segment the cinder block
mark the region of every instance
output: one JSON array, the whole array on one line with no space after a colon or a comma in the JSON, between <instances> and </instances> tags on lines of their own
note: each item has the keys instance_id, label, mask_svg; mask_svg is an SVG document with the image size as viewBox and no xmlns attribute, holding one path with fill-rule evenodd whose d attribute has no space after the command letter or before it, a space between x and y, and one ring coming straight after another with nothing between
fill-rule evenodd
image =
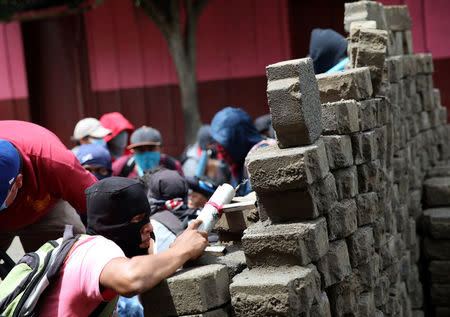
<instances>
[{"instance_id":1,"label":"cinder block","mask_svg":"<svg viewBox=\"0 0 450 317\"><path fill-rule=\"evenodd\" d=\"M340 201L346 199L355 197L358 193L358 180L357 169L355 165L350 167L341 169L333 171L333 174L336 182L337 196L337 200Z\"/></svg>"},{"instance_id":2,"label":"cinder block","mask_svg":"<svg viewBox=\"0 0 450 317\"><path fill-rule=\"evenodd\" d=\"M330 73L320 74L316 76L318 82L320 97L322 103L335 102L343 99L346 100L354 99L352 100L361 100L366 99L372 95L373 91L369 68L367 67L361 67L363 68L358 68Z\"/></svg>"},{"instance_id":3,"label":"cinder block","mask_svg":"<svg viewBox=\"0 0 450 317\"><path fill-rule=\"evenodd\" d=\"M353 165L353 156L350 137L347 135L334 135L332 136L322 136L321 138L324 142L327 155L328 159L328 164L331 170L347 167Z\"/></svg>"},{"instance_id":4,"label":"cinder block","mask_svg":"<svg viewBox=\"0 0 450 317\"><path fill-rule=\"evenodd\" d=\"M417 72L421 74L430 74L434 72L433 58L431 53L420 53L414 55L417 60Z\"/></svg>"},{"instance_id":5,"label":"cinder block","mask_svg":"<svg viewBox=\"0 0 450 317\"><path fill-rule=\"evenodd\" d=\"M428 111L434 109L434 95L433 80L431 75L430 74L426 75L420 74L416 76L416 85L417 91L420 96L424 110Z\"/></svg>"},{"instance_id":6,"label":"cinder block","mask_svg":"<svg viewBox=\"0 0 450 317\"><path fill-rule=\"evenodd\" d=\"M423 220L425 233L435 239L450 239L450 209L448 206L443 208L436 208L424 210L423 215Z\"/></svg>"},{"instance_id":7,"label":"cinder block","mask_svg":"<svg viewBox=\"0 0 450 317\"><path fill-rule=\"evenodd\" d=\"M327 155L323 142L320 140L313 145L301 147L285 149L281 149L276 145L270 145L259 149L250 153L246 158L246 163L251 183L252 189L258 193L278 192L282 191L291 190L305 189L307 185L325 177L329 171Z\"/></svg>"},{"instance_id":8,"label":"cinder block","mask_svg":"<svg viewBox=\"0 0 450 317\"><path fill-rule=\"evenodd\" d=\"M315 304L311 307L310 316L313 317L331 317L331 314L329 300L327 296L326 292L322 292L318 301L319 302Z\"/></svg>"},{"instance_id":9,"label":"cinder block","mask_svg":"<svg viewBox=\"0 0 450 317\"><path fill-rule=\"evenodd\" d=\"M359 131L358 105L355 100L343 100L339 101L330 103L323 103L322 108L323 134L327 135L340 134L348 134Z\"/></svg>"},{"instance_id":10,"label":"cinder block","mask_svg":"<svg viewBox=\"0 0 450 317\"><path fill-rule=\"evenodd\" d=\"M378 197L377 193L373 192L368 192L370 193L365 193L357 195L356 198L357 208L357 212L358 226L364 226L362 225L370 224L374 222L377 216L378 212Z\"/></svg>"},{"instance_id":11,"label":"cinder block","mask_svg":"<svg viewBox=\"0 0 450 317\"><path fill-rule=\"evenodd\" d=\"M387 24L384 9L382 4L374 1L359 1L357 2L349 3L345 3L344 25L347 32L349 32L351 22L358 21L363 21L372 20L376 21L377 29L387 30Z\"/></svg>"},{"instance_id":12,"label":"cinder block","mask_svg":"<svg viewBox=\"0 0 450 317\"><path fill-rule=\"evenodd\" d=\"M355 164L359 165L360 164L375 160L377 158L378 150L376 146L375 133L373 130L369 131L352 134L351 139L352 143L352 147L354 159Z\"/></svg>"},{"instance_id":13,"label":"cinder block","mask_svg":"<svg viewBox=\"0 0 450 317\"><path fill-rule=\"evenodd\" d=\"M317 266L322 278L322 286L327 289L329 286L342 281L345 277L349 275L352 271L350 264L347 246L344 240L337 240L339 241L330 242L328 252L318 261Z\"/></svg>"},{"instance_id":14,"label":"cinder block","mask_svg":"<svg viewBox=\"0 0 450 317\"><path fill-rule=\"evenodd\" d=\"M352 235L347 238L348 250L349 250L350 260L352 267L356 267L361 264L367 263L372 257L374 251L374 247L373 230L371 227L361 227L356 230Z\"/></svg>"},{"instance_id":15,"label":"cinder block","mask_svg":"<svg viewBox=\"0 0 450 317\"><path fill-rule=\"evenodd\" d=\"M376 121L378 122L378 126L383 126L389 123L390 116L391 112L391 109L389 101L385 97L383 98L379 98L378 106L377 111L377 117Z\"/></svg>"},{"instance_id":16,"label":"cinder block","mask_svg":"<svg viewBox=\"0 0 450 317\"><path fill-rule=\"evenodd\" d=\"M435 108L439 108L442 107L440 91L440 90L435 88L433 89L434 97L434 102Z\"/></svg>"},{"instance_id":17,"label":"cinder block","mask_svg":"<svg viewBox=\"0 0 450 317\"><path fill-rule=\"evenodd\" d=\"M318 211L322 215L327 214L328 210L333 206L337 199L337 194L336 183L333 174L329 173L324 179L320 181L309 186L309 191L313 197L313 200Z\"/></svg>"},{"instance_id":18,"label":"cinder block","mask_svg":"<svg viewBox=\"0 0 450 317\"><path fill-rule=\"evenodd\" d=\"M327 216L328 232L329 238L331 241L334 240L344 238L352 234L357 228L357 208L356 203L354 199L347 199L336 203L328 212Z\"/></svg>"},{"instance_id":19,"label":"cinder block","mask_svg":"<svg viewBox=\"0 0 450 317\"><path fill-rule=\"evenodd\" d=\"M450 206L450 177L436 177L425 180L424 185L424 191L425 201L426 205L430 207L439 206Z\"/></svg>"},{"instance_id":20,"label":"cinder block","mask_svg":"<svg viewBox=\"0 0 450 317\"><path fill-rule=\"evenodd\" d=\"M387 128L388 127L384 126L383 127L375 128L374 131L375 144L377 151L377 155L380 159L385 157L387 150L388 143L387 145Z\"/></svg>"},{"instance_id":21,"label":"cinder block","mask_svg":"<svg viewBox=\"0 0 450 317\"><path fill-rule=\"evenodd\" d=\"M411 30L407 30L403 31L403 52L406 54L413 54L413 41L412 34Z\"/></svg>"},{"instance_id":22,"label":"cinder block","mask_svg":"<svg viewBox=\"0 0 450 317\"><path fill-rule=\"evenodd\" d=\"M389 82L393 83L397 83L404 77L403 74L403 63L400 56L390 56L385 59L385 68L386 78Z\"/></svg>"},{"instance_id":23,"label":"cinder block","mask_svg":"<svg viewBox=\"0 0 450 317\"><path fill-rule=\"evenodd\" d=\"M391 6L384 6L384 10L387 24L388 28L393 31L401 31L410 30L412 25L411 18L409 14L408 7L405 5L393 5Z\"/></svg>"},{"instance_id":24,"label":"cinder block","mask_svg":"<svg viewBox=\"0 0 450 317\"><path fill-rule=\"evenodd\" d=\"M328 252L328 238L325 218L321 217L316 220L298 223L280 224L271 224L267 222L259 222L245 230L242 240L243 249L246 256L247 265L251 268L258 266L302 265L307 265L312 261L316 261Z\"/></svg>"},{"instance_id":25,"label":"cinder block","mask_svg":"<svg viewBox=\"0 0 450 317\"><path fill-rule=\"evenodd\" d=\"M360 316L374 316L375 314L376 307L375 306L375 300L373 292L364 292L359 295L358 302L358 311Z\"/></svg>"},{"instance_id":26,"label":"cinder block","mask_svg":"<svg viewBox=\"0 0 450 317\"><path fill-rule=\"evenodd\" d=\"M246 316L250 317L269 316L300 316L309 312L314 302L318 301L321 295L320 288L320 276L313 264L306 267L292 266L277 268L255 268L251 270L246 270L233 278L233 281L230 286L231 302L236 316Z\"/></svg>"},{"instance_id":27,"label":"cinder block","mask_svg":"<svg viewBox=\"0 0 450 317\"><path fill-rule=\"evenodd\" d=\"M267 95L271 114L272 124L277 136L278 145L282 148L312 144L322 133L321 108L317 83L315 77L311 58L305 58L281 62L266 67L268 80Z\"/></svg>"},{"instance_id":28,"label":"cinder block","mask_svg":"<svg viewBox=\"0 0 450 317\"><path fill-rule=\"evenodd\" d=\"M377 111L379 99L367 99L369 100L365 100L358 102L359 108L359 118L360 130L363 131L370 130L376 127L377 125Z\"/></svg>"},{"instance_id":29,"label":"cinder block","mask_svg":"<svg viewBox=\"0 0 450 317\"><path fill-rule=\"evenodd\" d=\"M431 285L430 294L431 299L431 303L437 306L443 306L448 307L449 305L450 291L450 285L448 284L437 284L437 283Z\"/></svg>"},{"instance_id":30,"label":"cinder block","mask_svg":"<svg viewBox=\"0 0 450 317\"><path fill-rule=\"evenodd\" d=\"M446 284L450 284L450 261L431 261L428 268L429 273L431 278L431 282L434 283Z\"/></svg>"},{"instance_id":31,"label":"cinder block","mask_svg":"<svg viewBox=\"0 0 450 317\"><path fill-rule=\"evenodd\" d=\"M292 220L301 220L317 218L320 214L314 199L315 196L309 191L297 190L289 190L281 192L263 193L257 194L258 208L259 215L261 220L266 220L269 218L274 222L282 222Z\"/></svg>"},{"instance_id":32,"label":"cinder block","mask_svg":"<svg viewBox=\"0 0 450 317\"><path fill-rule=\"evenodd\" d=\"M377 280L379 279L381 270L381 261L380 256L376 253L372 254L374 255L365 263L361 264L356 268L352 270L358 278L360 289L364 291L369 291L373 290L376 286Z\"/></svg>"},{"instance_id":33,"label":"cinder block","mask_svg":"<svg viewBox=\"0 0 450 317\"><path fill-rule=\"evenodd\" d=\"M387 302L390 283L389 279L386 274L383 273L380 277L376 282L376 285L374 289L375 301L376 307L379 307L383 305Z\"/></svg>"},{"instance_id":34,"label":"cinder block","mask_svg":"<svg viewBox=\"0 0 450 317\"><path fill-rule=\"evenodd\" d=\"M375 160L368 163L362 164L357 166L358 174L358 179L359 193L364 193L373 191L377 191L379 187L381 175L380 176L381 170L381 165L379 160Z\"/></svg>"},{"instance_id":35,"label":"cinder block","mask_svg":"<svg viewBox=\"0 0 450 317\"><path fill-rule=\"evenodd\" d=\"M227 306L216 309L209 311L197 314L189 315L183 315L179 317L226 317L231 316L232 312L231 305L227 305Z\"/></svg>"},{"instance_id":36,"label":"cinder block","mask_svg":"<svg viewBox=\"0 0 450 317\"><path fill-rule=\"evenodd\" d=\"M228 271L226 265L214 264L200 267L184 269L175 273L173 276L166 279L150 290L142 294L142 301L145 313L152 316L184 315L202 313L219 307L230 301Z\"/></svg>"},{"instance_id":37,"label":"cinder block","mask_svg":"<svg viewBox=\"0 0 450 317\"><path fill-rule=\"evenodd\" d=\"M428 258L434 260L450 260L450 252L448 252L450 248L450 241L449 239L443 240L432 239L427 237L424 240L424 250L427 257Z\"/></svg>"},{"instance_id":38,"label":"cinder block","mask_svg":"<svg viewBox=\"0 0 450 317\"><path fill-rule=\"evenodd\" d=\"M357 301L358 295L358 282L356 277L352 273L343 281L333 285L327 290L327 294L329 295L330 305L332 316L347 316L351 315L358 316L358 305Z\"/></svg>"}]
</instances>

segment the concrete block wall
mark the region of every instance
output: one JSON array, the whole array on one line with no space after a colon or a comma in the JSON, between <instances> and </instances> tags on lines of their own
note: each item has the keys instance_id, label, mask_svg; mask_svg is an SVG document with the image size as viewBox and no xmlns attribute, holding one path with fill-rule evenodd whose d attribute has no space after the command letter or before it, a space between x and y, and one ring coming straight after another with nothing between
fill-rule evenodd
<instances>
[{"instance_id":1,"label":"concrete block wall","mask_svg":"<svg viewBox=\"0 0 450 317\"><path fill-rule=\"evenodd\" d=\"M242 237L242 251L231 261L203 261L203 269L184 269L144 296L146 315L247 316L424 316L424 301L431 293L437 316L444 316L450 310L444 300L449 293L448 266L450 259L443 255L449 248L448 218L442 217L443 210L423 212L422 197L432 191L431 200L450 206L448 179L434 183L426 177L446 170L442 162L450 160L449 138L450 130L446 122L446 110L441 104L438 90L434 89L432 80L433 64L429 54L412 54L410 39L411 19L405 6L385 6L373 1L360 1L346 4L344 21L349 32L350 68L339 72L315 76L310 58L288 61L267 66L268 100L278 144L258 149L247 156L246 162L252 187L256 192L260 221L248 227ZM427 269L433 283L421 285L426 278L420 265L422 241L428 251ZM423 218L428 219L424 226L427 237L418 236L416 229Z\"/></svg>"}]
</instances>

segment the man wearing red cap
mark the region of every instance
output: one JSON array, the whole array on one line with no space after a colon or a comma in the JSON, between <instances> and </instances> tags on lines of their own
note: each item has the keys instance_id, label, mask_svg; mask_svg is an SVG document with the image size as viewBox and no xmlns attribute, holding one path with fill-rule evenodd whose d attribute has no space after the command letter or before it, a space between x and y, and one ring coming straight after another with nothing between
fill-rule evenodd
<instances>
[{"instance_id":1,"label":"man wearing red cap","mask_svg":"<svg viewBox=\"0 0 450 317\"><path fill-rule=\"evenodd\" d=\"M49 239L57 239L63 233L65 224L72 224L76 233L84 233L85 229L76 210L86 215L86 201L84 193L85 189L97 181L95 177L81 166L73 153L65 147L53 133L42 127L28 122L4 120L0 122L0 248L7 249L15 235L19 236L25 251L34 251Z\"/></svg>"}]
</instances>

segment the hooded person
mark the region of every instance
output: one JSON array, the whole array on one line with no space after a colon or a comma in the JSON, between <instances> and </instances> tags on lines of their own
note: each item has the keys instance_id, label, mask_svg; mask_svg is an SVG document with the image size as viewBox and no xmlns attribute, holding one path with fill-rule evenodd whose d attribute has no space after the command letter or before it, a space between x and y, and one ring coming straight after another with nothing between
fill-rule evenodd
<instances>
[{"instance_id":1,"label":"hooded person","mask_svg":"<svg viewBox=\"0 0 450 317\"><path fill-rule=\"evenodd\" d=\"M314 70L316 74L324 73L334 66L343 58L347 55L347 50L348 42L343 36L331 29L323 29L317 28L312 30L311 34L309 52L309 57L313 59Z\"/></svg>"},{"instance_id":2,"label":"hooded person","mask_svg":"<svg viewBox=\"0 0 450 317\"><path fill-rule=\"evenodd\" d=\"M118 177L109 177L98 182L86 190L88 217L87 233L91 235L77 241L71 250L59 275L40 298L37 316L88 316L104 301L108 302L117 299L117 295L128 297L132 297L154 287L164 279L171 275L188 260L200 256L204 248L208 245L206 232L195 230L202 221L196 220L171 244L170 248L159 254L153 254L154 242L151 238L152 227L149 221L150 207L142 183L136 180Z\"/></svg>"},{"instance_id":3,"label":"hooded person","mask_svg":"<svg viewBox=\"0 0 450 317\"><path fill-rule=\"evenodd\" d=\"M239 108L227 107L216 113L211 123L211 136L217 141L217 149L224 159L230 166L231 178L231 185L235 187L244 182L239 188L237 192L237 196L243 196L249 193L251 190L248 180L248 175L244 165L246 155L254 146L264 140L255 127L253 122L248 114L243 110Z\"/></svg>"},{"instance_id":4,"label":"hooded person","mask_svg":"<svg viewBox=\"0 0 450 317\"><path fill-rule=\"evenodd\" d=\"M197 213L198 209L191 209L187 207L187 200L189 187L187 180L176 171L167 169L162 167L157 167L145 173L141 180L145 185L151 208L151 220L156 238L156 252L159 253L168 248L175 238L187 227L189 222L197 217Z\"/></svg>"},{"instance_id":5,"label":"hooded person","mask_svg":"<svg viewBox=\"0 0 450 317\"><path fill-rule=\"evenodd\" d=\"M111 158L110 154L107 149L103 146L98 144L84 144L86 145L81 145L76 155L82 167L89 171L99 180L103 179L112 175L111 162Z\"/></svg>"},{"instance_id":6,"label":"hooded person","mask_svg":"<svg viewBox=\"0 0 450 317\"><path fill-rule=\"evenodd\" d=\"M108 129L113 133L104 137L104 139L107 144L108 149L111 155L113 161L119 158L124 155L130 155L131 153L127 146L129 146L131 134L135 131L134 127L121 113L117 112L114 112L105 114L100 118L100 122L102 126Z\"/></svg>"}]
</instances>

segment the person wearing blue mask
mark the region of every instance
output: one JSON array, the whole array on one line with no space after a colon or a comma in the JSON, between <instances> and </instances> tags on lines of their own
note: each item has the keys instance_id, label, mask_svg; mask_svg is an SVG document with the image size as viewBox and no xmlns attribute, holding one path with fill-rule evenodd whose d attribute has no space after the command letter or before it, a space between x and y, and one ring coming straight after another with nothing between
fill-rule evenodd
<instances>
[{"instance_id":1,"label":"person wearing blue mask","mask_svg":"<svg viewBox=\"0 0 450 317\"><path fill-rule=\"evenodd\" d=\"M104 141L104 137L111 134L111 130L104 128L101 124L99 120L89 117L91 118L85 118L81 120L77 123L75 127L73 136L71 138L76 142L76 146L71 150L76 154L80 146L80 145L93 143L102 145L106 147L106 142Z\"/></svg>"},{"instance_id":2,"label":"person wearing blue mask","mask_svg":"<svg viewBox=\"0 0 450 317\"><path fill-rule=\"evenodd\" d=\"M80 163L85 169L89 171L99 180L103 179L112 175L111 162L111 158L110 154L107 149L103 145L97 144L85 144L80 146L78 151L76 155Z\"/></svg>"},{"instance_id":3,"label":"person wearing blue mask","mask_svg":"<svg viewBox=\"0 0 450 317\"><path fill-rule=\"evenodd\" d=\"M162 138L160 133L158 130L148 126L143 126L133 132L130 138L130 144L127 148L132 151L132 155L123 156L114 162L112 166L113 172L113 176L119 176L131 178L142 177L146 171L158 166L161 166L171 170L177 170L182 176L183 174L182 166L180 162L168 155L162 153Z\"/></svg>"}]
</instances>

